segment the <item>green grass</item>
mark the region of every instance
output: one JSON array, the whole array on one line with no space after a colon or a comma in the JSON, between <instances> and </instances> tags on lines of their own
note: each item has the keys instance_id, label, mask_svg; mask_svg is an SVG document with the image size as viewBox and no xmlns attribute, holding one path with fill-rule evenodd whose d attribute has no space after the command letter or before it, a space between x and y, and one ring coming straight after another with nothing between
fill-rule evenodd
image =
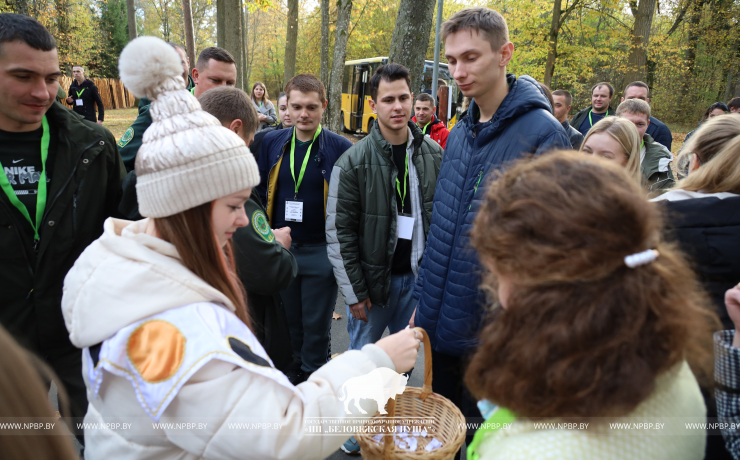
<instances>
[{"instance_id":1,"label":"green grass","mask_svg":"<svg viewBox=\"0 0 740 460\"><path fill-rule=\"evenodd\" d=\"M125 131L135 120L139 110L135 107L133 108L127 109L105 110L105 117L104 126L109 129L116 139L118 141Z\"/></svg>"}]
</instances>

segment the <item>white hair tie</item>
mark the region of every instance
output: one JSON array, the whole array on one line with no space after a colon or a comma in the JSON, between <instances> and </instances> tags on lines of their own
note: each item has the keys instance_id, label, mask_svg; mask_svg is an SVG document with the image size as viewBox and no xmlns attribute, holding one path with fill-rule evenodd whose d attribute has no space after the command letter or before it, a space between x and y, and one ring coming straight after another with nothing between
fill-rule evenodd
<instances>
[{"instance_id":1,"label":"white hair tie","mask_svg":"<svg viewBox=\"0 0 740 460\"><path fill-rule=\"evenodd\" d=\"M651 249L645 251L633 254L625 257L624 260L626 265L630 268L634 268L650 263L654 261L658 258L659 254L658 250Z\"/></svg>"}]
</instances>

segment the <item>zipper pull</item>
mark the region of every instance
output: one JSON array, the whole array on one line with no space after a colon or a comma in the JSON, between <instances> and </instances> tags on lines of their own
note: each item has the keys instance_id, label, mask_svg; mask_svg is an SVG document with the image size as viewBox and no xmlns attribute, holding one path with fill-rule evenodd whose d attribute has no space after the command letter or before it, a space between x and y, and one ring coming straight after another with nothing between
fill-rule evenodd
<instances>
[{"instance_id":1,"label":"zipper pull","mask_svg":"<svg viewBox=\"0 0 740 460\"><path fill-rule=\"evenodd\" d=\"M33 248L36 253L38 253L39 249L39 247L40 239L35 239L33 244Z\"/></svg>"},{"instance_id":2,"label":"zipper pull","mask_svg":"<svg viewBox=\"0 0 740 460\"><path fill-rule=\"evenodd\" d=\"M481 168L477 182L474 188L474 191L473 196L471 199L471 203L468 210L471 210L472 206L472 200L477 192L477 190L481 181L482 178L483 168Z\"/></svg>"},{"instance_id":3,"label":"zipper pull","mask_svg":"<svg viewBox=\"0 0 740 460\"><path fill-rule=\"evenodd\" d=\"M477 130L473 129L473 134L472 136L475 140L476 136L476 131Z\"/></svg>"}]
</instances>

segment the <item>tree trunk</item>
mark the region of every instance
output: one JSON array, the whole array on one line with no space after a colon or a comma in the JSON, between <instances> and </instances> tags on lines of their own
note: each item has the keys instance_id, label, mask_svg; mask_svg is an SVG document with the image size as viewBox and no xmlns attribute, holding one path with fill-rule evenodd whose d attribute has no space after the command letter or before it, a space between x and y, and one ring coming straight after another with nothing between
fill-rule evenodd
<instances>
[{"instance_id":1,"label":"tree trunk","mask_svg":"<svg viewBox=\"0 0 740 460\"><path fill-rule=\"evenodd\" d=\"M738 48L740 44L740 38L735 40L733 46L731 56L731 61L729 67L726 85L723 101L727 102L731 99L732 89L732 85L734 77L735 72L737 68L737 62Z\"/></svg>"},{"instance_id":2,"label":"tree trunk","mask_svg":"<svg viewBox=\"0 0 740 460\"><path fill-rule=\"evenodd\" d=\"M126 0L127 15L128 27L129 40L134 40L138 35L137 31L136 20L136 11L134 3L134 0Z\"/></svg>"},{"instance_id":3,"label":"tree trunk","mask_svg":"<svg viewBox=\"0 0 740 460\"><path fill-rule=\"evenodd\" d=\"M62 68L73 65L69 60L71 37L72 39L72 30L69 15L70 17L69 0L55 0L55 5L57 24L57 34L55 34L59 57L60 64Z\"/></svg>"},{"instance_id":4,"label":"tree trunk","mask_svg":"<svg viewBox=\"0 0 740 460\"><path fill-rule=\"evenodd\" d=\"M557 57L557 43L560 26L561 8L561 0L554 0L553 5L551 26L549 34L549 45L544 77L544 84L549 87L551 86L552 77L554 72L555 61Z\"/></svg>"},{"instance_id":5,"label":"tree trunk","mask_svg":"<svg viewBox=\"0 0 740 460\"><path fill-rule=\"evenodd\" d=\"M343 120L341 120L341 106L342 84L344 66L346 55L346 50L349 32L349 27L352 9L352 0L337 0L337 18L334 50L329 89L330 89L328 127L330 131L337 132L341 132L343 125Z\"/></svg>"},{"instance_id":6,"label":"tree trunk","mask_svg":"<svg viewBox=\"0 0 740 460\"><path fill-rule=\"evenodd\" d=\"M295 75L296 55L298 32L298 14L299 4L298 0L288 0L288 9L287 24L286 39L284 61L284 73L283 82L286 83Z\"/></svg>"},{"instance_id":7,"label":"tree trunk","mask_svg":"<svg viewBox=\"0 0 740 460\"><path fill-rule=\"evenodd\" d=\"M191 4L191 0L182 0L184 27L185 40L187 51L187 55L191 65L194 66L196 62L195 49L194 33Z\"/></svg>"},{"instance_id":8,"label":"tree trunk","mask_svg":"<svg viewBox=\"0 0 740 460\"><path fill-rule=\"evenodd\" d=\"M248 39L248 44L249 43L246 54L248 62L248 67L247 73L245 78L247 82L251 81L251 76L252 64L255 56L255 52L257 40L257 35L259 23L260 15L261 14L259 10L257 10L252 13L251 25L251 29L248 28L247 31L251 30L252 34L251 43ZM249 93L251 91L246 91Z\"/></svg>"},{"instance_id":9,"label":"tree trunk","mask_svg":"<svg viewBox=\"0 0 740 460\"><path fill-rule=\"evenodd\" d=\"M323 84L328 88L329 82L329 49L328 51L329 43L329 14L330 4L329 0L321 0L321 16L322 20L321 25L321 41L320 64L320 78Z\"/></svg>"},{"instance_id":10,"label":"tree trunk","mask_svg":"<svg viewBox=\"0 0 740 460\"><path fill-rule=\"evenodd\" d=\"M242 88L245 92L249 92L248 90L249 84L247 66L248 68L247 51L247 40L248 36L247 17L247 13L245 5L240 0L240 14L241 32L242 54L242 66L239 71L242 75Z\"/></svg>"},{"instance_id":11,"label":"tree trunk","mask_svg":"<svg viewBox=\"0 0 740 460\"><path fill-rule=\"evenodd\" d=\"M435 0L401 0L394 30L391 41L389 56L389 62L394 62L403 65L409 69L411 76L411 89L413 93L418 94L422 86L425 59L429 41L435 4Z\"/></svg>"},{"instance_id":12,"label":"tree trunk","mask_svg":"<svg viewBox=\"0 0 740 460\"><path fill-rule=\"evenodd\" d=\"M656 6L656 0L640 0L639 4L636 11L633 29L631 33L631 37L632 41L630 53L628 57L628 67L625 76L625 83L639 80L644 81L647 75L647 48L649 44L650 35L653 18Z\"/></svg>"},{"instance_id":13,"label":"tree trunk","mask_svg":"<svg viewBox=\"0 0 740 460\"><path fill-rule=\"evenodd\" d=\"M696 50L699 38L700 27L700 23L704 0L696 0L691 8L691 12L688 23L688 46L686 52L686 74L683 80L684 84L682 90L682 95L687 96L692 84L692 80L694 65L696 57ZM683 98L687 103L687 99Z\"/></svg>"},{"instance_id":14,"label":"tree trunk","mask_svg":"<svg viewBox=\"0 0 740 460\"><path fill-rule=\"evenodd\" d=\"M225 45L225 39L226 27L225 23L226 11L226 0L216 0L217 12L217 46L223 48Z\"/></svg>"},{"instance_id":15,"label":"tree trunk","mask_svg":"<svg viewBox=\"0 0 740 460\"><path fill-rule=\"evenodd\" d=\"M231 53L234 58L237 71L237 77L235 86L238 88L243 88L243 74L240 70L242 69L242 42L241 31L240 10L241 0L223 0L224 6L224 39L222 47Z\"/></svg>"}]
</instances>

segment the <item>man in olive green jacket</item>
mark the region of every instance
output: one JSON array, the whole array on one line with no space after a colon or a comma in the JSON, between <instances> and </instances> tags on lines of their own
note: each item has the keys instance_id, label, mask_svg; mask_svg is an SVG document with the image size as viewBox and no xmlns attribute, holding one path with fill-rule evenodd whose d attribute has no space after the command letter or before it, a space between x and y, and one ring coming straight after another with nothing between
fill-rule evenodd
<instances>
[{"instance_id":1,"label":"man in olive green jacket","mask_svg":"<svg viewBox=\"0 0 740 460\"><path fill-rule=\"evenodd\" d=\"M415 305L412 294L431 219L434 192L443 152L438 144L425 136L414 123L408 122L412 113L413 96L409 88L408 71L402 65L391 64L380 67L370 81L371 106L379 118L369 135L348 150L335 164L332 172L327 207L326 232L329 256L339 288L347 305L351 350L379 340L386 327L393 333L407 326Z\"/></svg>"},{"instance_id":2,"label":"man in olive green jacket","mask_svg":"<svg viewBox=\"0 0 740 460\"><path fill-rule=\"evenodd\" d=\"M642 140L641 151L641 172L643 176L643 185L647 188L649 199L660 195L675 185L675 180L670 165L674 158L671 152L664 146L656 141L646 132L650 124L651 111L647 102L637 99L627 99L617 107L616 115L629 120L634 123Z\"/></svg>"}]
</instances>

